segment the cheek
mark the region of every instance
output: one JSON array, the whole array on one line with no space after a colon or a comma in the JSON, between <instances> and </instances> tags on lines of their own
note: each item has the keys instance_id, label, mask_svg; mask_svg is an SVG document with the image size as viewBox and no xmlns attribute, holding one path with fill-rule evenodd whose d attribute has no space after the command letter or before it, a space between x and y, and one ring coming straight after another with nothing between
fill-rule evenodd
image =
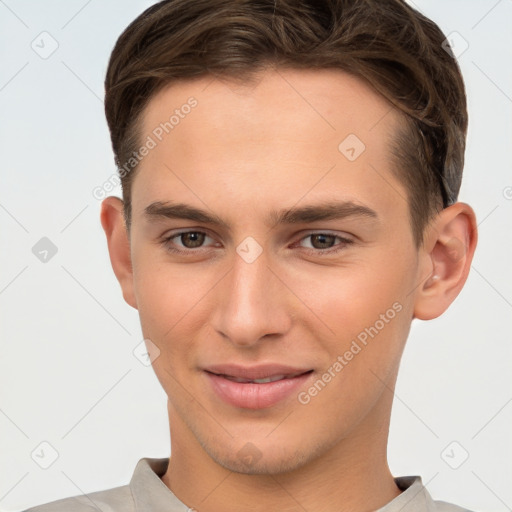
<instances>
[{"instance_id":1,"label":"cheek","mask_svg":"<svg viewBox=\"0 0 512 512\"><path fill-rule=\"evenodd\" d=\"M198 333L204 326L208 317L208 294L212 292L213 286L218 279L218 275L207 270L203 272L191 265L179 265L148 258L145 262L142 258L134 269L134 285L143 335L157 344L168 365L193 353L193 346L198 338ZM182 344L186 343L186 350Z\"/></svg>"},{"instance_id":2,"label":"cheek","mask_svg":"<svg viewBox=\"0 0 512 512\"><path fill-rule=\"evenodd\" d=\"M162 264L154 261L139 260L137 265L134 269L134 285L142 329L145 336L160 344L170 338L179 324L179 320L190 310L195 299L194 294L195 286L185 286L186 277L179 267Z\"/></svg>"},{"instance_id":3,"label":"cheek","mask_svg":"<svg viewBox=\"0 0 512 512\"><path fill-rule=\"evenodd\" d=\"M157 378L169 397L176 397L184 394L184 399L188 399L188 394L183 392L186 373L190 366L187 362L187 356L193 352L194 337L190 329L190 319L192 314L196 312L198 298L194 295L196 288L185 284L186 279L182 272L169 266L147 265L140 265L134 275L135 291L139 307L139 314L141 327L144 338L151 340L159 349L159 354L152 362L152 366Z\"/></svg>"},{"instance_id":4,"label":"cheek","mask_svg":"<svg viewBox=\"0 0 512 512\"><path fill-rule=\"evenodd\" d=\"M399 360L409 331L412 314L412 294L409 294L414 270L411 265L399 263L407 261L406 255L391 251L387 254L381 251L378 258L355 262L336 268L320 267L313 273L297 275L297 294L309 308L303 308L304 314L302 318L309 323L308 330L321 341L326 358L322 361L328 367L336 363L338 356L342 356L343 373L352 377L343 384L375 377L368 370L384 377ZM345 379L336 379L339 384Z\"/></svg>"},{"instance_id":5,"label":"cheek","mask_svg":"<svg viewBox=\"0 0 512 512\"><path fill-rule=\"evenodd\" d=\"M384 313L398 301L404 307L408 278L398 269L391 269L381 261L376 263L358 263L340 267L320 267L312 270L308 273L302 272L293 277L295 281L294 292L312 312L316 314L317 321L325 323L324 327L328 327L337 335L353 334L379 319L379 315Z\"/></svg>"},{"instance_id":6,"label":"cheek","mask_svg":"<svg viewBox=\"0 0 512 512\"><path fill-rule=\"evenodd\" d=\"M312 319L308 329L318 340L318 348L323 350L319 378L310 388L302 390L301 404L308 403L312 407L306 406L304 412L329 410L333 412L329 418L324 418L330 428L343 430L360 421L376 402L386 387L392 384L390 380L398 367L410 325L411 309L404 299L407 287L398 274L393 275L387 274L385 280L376 281L380 273L359 272L354 269L338 269L337 276L332 275L329 282L315 288L305 301L321 320L311 315L306 317Z\"/></svg>"}]
</instances>

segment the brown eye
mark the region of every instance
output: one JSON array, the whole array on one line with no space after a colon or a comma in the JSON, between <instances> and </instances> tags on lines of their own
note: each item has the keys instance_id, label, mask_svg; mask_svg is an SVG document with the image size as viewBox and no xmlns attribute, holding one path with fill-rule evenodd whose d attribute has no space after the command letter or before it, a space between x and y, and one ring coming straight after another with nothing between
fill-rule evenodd
<instances>
[{"instance_id":1,"label":"brown eye","mask_svg":"<svg viewBox=\"0 0 512 512\"><path fill-rule=\"evenodd\" d=\"M311 240L311 245L316 249L328 249L332 247L337 237L333 235L325 234L315 234L309 236Z\"/></svg>"},{"instance_id":2,"label":"brown eye","mask_svg":"<svg viewBox=\"0 0 512 512\"><path fill-rule=\"evenodd\" d=\"M170 235L164 238L161 242L164 248L169 252L182 255L192 255L198 253L207 249L209 247L204 243L208 243L208 238L212 243L214 240L204 232L198 231L182 231Z\"/></svg>"},{"instance_id":3,"label":"brown eye","mask_svg":"<svg viewBox=\"0 0 512 512\"><path fill-rule=\"evenodd\" d=\"M305 250L316 255L332 255L345 249L355 241L338 235L327 233L311 233L300 240L299 244Z\"/></svg>"},{"instance_id":4,"label":"brown eye","mask_svg":"<svg viewBox=\"0 0 512 512\"><path fill-rule=\"evenodd\" d=\"M201 232L196 232L190 231L192 232L185 232L180 235L180 240L184 247L191 249L199 247L203 244L206 234Z\"/></svg>"}]
</instances>

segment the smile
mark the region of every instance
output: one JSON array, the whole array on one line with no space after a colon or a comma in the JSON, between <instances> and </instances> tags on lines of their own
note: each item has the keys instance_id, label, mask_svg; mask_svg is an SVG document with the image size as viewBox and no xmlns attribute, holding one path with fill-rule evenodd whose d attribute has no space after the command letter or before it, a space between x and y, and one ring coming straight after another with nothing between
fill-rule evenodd
<instances>
[{"instance_id":1,"label":"smile","mask_svg":"<svg viewBox=\"0 0 512 512\"><path fill-rule=\"evenodd\" d=\"M279 374L276 370L276 365L248 368L230 366L229 368L225 367L220 372L220 366L204 371L209 386L216 398L220 398L225 403L238 408L249 409L262 409L271 407L284 400L307 382L311 377L313 370L290 369L282 367Z\"/></svg>"}]
</instances>

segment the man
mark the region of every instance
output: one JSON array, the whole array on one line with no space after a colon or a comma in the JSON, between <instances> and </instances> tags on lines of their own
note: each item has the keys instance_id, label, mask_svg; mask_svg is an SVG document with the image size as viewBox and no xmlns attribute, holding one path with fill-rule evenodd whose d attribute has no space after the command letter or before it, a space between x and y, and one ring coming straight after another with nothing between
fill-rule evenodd
<instances>
[{"instance_id":1,"label":"man","mask_svg":"<svg viewBox=\"0 0 512 512\"><path fill-rule=\"evenodd\" d=\"M242 511L460 511L459 506L433 501L418 477L393 477L387 463L386 446L393 395L400 359L413 319L435 319L447 309L465 284L477 241L475 212L457 199L463 168L467 116L464 87L460 71L439 28L400 0L370 1L170 0L151 6L124 31L114 48L107 71L105 107L124 198L108 197L102 203L101 222L106 234L112 265L126 302L139 311L142 330L155 372L167 395L171 442L171 459L141 459L129 485L39 506L33 512L85 510L237 512Z\"/></svg>"}]
</instances>

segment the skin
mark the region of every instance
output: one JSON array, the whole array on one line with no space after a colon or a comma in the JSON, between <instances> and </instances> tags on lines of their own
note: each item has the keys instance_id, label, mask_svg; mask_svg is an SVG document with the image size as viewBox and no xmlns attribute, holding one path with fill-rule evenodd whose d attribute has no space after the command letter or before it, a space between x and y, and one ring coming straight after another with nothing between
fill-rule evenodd
<instances>
[{"instance_id":1,"label":"skin","mask_svg":"<svg viewBox=\"0 0 512 512\"><path fill-rule=\"evenodd\" d=\"M242 85L209 77L172 84L152 98L144 114L141 141L193 95L198 104L140 163L132 185L132 226L127 234L120 199L108 196L102 203L101 219L107 238L112 265L127 303L139 311L143 335L161 350L152 366L168 397L172 456L162 481L188 506L202 512L243 511L367 511L382 507L400 493L388 468L386 450L391 404L401 355L414 317L427 321L442 314L463 288L477 241L474 210L458 202L437 215L426 231L422 248L414 247L405 189L391 172L388 139L401 121L400 114L363 82L338 70L268 70L261 73L257 83ZM296 394L272 407L258 410L241 409L224 403L213 393L202 370L206 365L230 362L245 365L274 362L315 369L306 390L350 348L352 341L398 302L400 309L307 405L299 402ZM265 223L269 211L324 203L334 199L366 206L376 212L376 217L359 216L289 225ZM222 218L226 227L183 219L147 218L143 210L154 201L185 203ZM348 134L355 134L367 147L352 163L337 148ZM249 235L263 248L257 260L247 263L235 249ZM185 235L164 243L163 239L182 229L208 234L199 245ZM324 232L335 236L326 241L312 235ZM169 246L188 251L184 256L169 252ZM323 254L331 248L342 248L338 253ZM339 236L353 241L344 244Z\"/></svg>"}]
</instances>

